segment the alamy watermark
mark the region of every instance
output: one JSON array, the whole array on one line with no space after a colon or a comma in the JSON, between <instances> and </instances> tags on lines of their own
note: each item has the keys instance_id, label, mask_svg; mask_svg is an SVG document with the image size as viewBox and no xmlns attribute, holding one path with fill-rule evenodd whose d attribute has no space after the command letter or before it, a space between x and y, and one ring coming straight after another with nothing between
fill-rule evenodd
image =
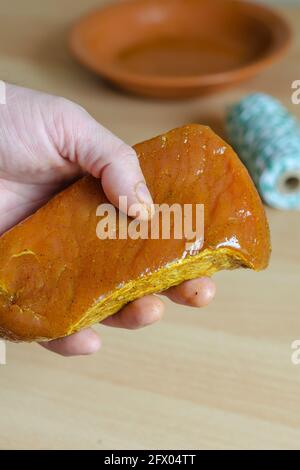
<instances>
[{"instance_id":1,"label":"alamy watermark","mask_svg":"<svg viewBox=\"0 0 300 470\"><path fill-rule=\"evenodd\" d=\"M0 105L5 104L6 104L6 85L4 81L0 80Z\"/></svg>"},{"instance_id":2,"label":"alamy watermark","mask_svg":"<svg viewBox=\"0 0 300 470\"><path fill-rule=\"evenodd\" d=\"M0 365L5 365L6 363L6 343L5 341L0 339Z\"/></svg>"},{"instance_id":3,"label":"alamy watermark","mask_svg":"<svg viewBox=\"0 0 300 470\"><path fill-rule=\"evenodd\" d=\"M300 365L300 340L294 340L291 345L291 349L293 350L291 357L291 362L295 365Z\"/></svg>"},{"instance_id":4,"label":"alamy watermark","mask_svg":"<svg viewBox=\"0 0 300 470\"><path fill-rule=\"evenodd\" d=\"M144 239L158 240L159 239L167 240L171 239L180 240L184 240L186 253L194 254L198 253L204 244L204 204L181 204L175 203L171 205L165 204L154 204L147 210L150 217L140 217L141 213L145 215L145 205L139 204L128 205L126 196L119 196L119 211L110 203L99 205L95 214L101 218L97 225L96 232L98 238L102 240L111 239L119 239L124 240L129 238L133 240ZM131 221L125 214L134 217Z\"/></svg>"},{"instance_id":5,"label":"alamy watermark","mask_svg":"<svg viewBox=\"0 0 300 470\"><path fill-rule=\"evenodd\" d=\"M295 80L294 82L293 80L291 87L293 91L291 96L291 100L294 105L299 105L300 103L300 80Z\"/></svg>"}]
</instances>

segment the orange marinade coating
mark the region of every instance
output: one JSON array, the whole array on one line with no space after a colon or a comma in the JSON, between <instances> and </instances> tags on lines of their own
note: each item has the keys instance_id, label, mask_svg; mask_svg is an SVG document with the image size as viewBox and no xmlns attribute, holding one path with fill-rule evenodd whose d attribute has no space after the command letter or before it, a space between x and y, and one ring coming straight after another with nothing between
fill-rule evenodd
<instances>
[{"instance_id":1,"label":"orange marinade coating","mask_svg":"<svg viewBox=\"0 0 300 470\"><path fill-rule=\"evenodd\" d=\"M96 228L100 218L96 216L97 205L107 202L99 181L91 177L84 177L56 196L33 215L2 236L0 240L0 336L14 340L36 340L42 338L50 339L66 335L115 312L129 301L141 296L145 293L154 292L201 274L211 274L220 269L243 266L258 270L264 269L268 264L270 253L269 231L263 206L247 171L232 149L207 126L188 125L135 146L148 186L156 204L205 204L205 241L199 256L206 253L205 261L186 255L185 240L117 240L100 240L96 235ZM96 314L81 322L87 311L104 299ZM110 298L105 302L105 297L115 292L121 293L116 302L109 307ZM183 257L188 266L181 272ZM167 274L167 266L173 266L171 276ZM187 273L189 260L194 267ZM125 290L129 282L131 286L130 294ZM143 277L143 285L139 285L137 281ZM232 267L228 261L232 257Z\"/></svg>"}]
</instances>

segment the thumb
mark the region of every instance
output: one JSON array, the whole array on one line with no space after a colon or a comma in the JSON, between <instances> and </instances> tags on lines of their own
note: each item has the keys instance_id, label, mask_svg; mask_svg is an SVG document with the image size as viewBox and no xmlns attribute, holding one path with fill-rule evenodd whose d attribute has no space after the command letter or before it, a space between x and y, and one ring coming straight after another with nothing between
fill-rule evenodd
<instances>
[{"instance_id":1,"label":"thumb","mask_svg":"<svg viewBox=\"0 0 300 470\"><path fill-rule=\"evenodd\" d=\"M71 162L76 163L85 171L97 178L101 178L102 187L109 201L119 208L119 196L127 196L127 208L134 204L139 204L139 210L137 214L141 219L147 219L151 217L153 200L147 186L139 164L138 157L133 149L91 117L83 108L68 101L64 106L65 108L61 116L63 119L63 129L64 135L58 140L62 143L60 151L60 154Z\"/></svg>"}]
</instances>

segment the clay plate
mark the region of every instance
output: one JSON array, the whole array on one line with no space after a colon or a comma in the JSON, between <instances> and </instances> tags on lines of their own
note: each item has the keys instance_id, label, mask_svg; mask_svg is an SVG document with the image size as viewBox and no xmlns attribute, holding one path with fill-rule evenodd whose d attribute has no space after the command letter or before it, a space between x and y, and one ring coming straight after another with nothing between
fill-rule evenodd
<instances>
[{"instance_id":1,"label":"clay plate","mask_svg":"<svg viewBox=\"0 0 300 470\"><path fill-rule=\"evenodd\" d=\"M279 58L290 44L291 32L289 26L282 17L271 9L264 6L238 0L133 0L117 3L95 11L82 18L73 26L70 36L70 44L72 52L79 61L106 79L125 90L147 96L163 98L182 98L204 94L246 79L256 74Z\"/></svg>"}]
</instances>

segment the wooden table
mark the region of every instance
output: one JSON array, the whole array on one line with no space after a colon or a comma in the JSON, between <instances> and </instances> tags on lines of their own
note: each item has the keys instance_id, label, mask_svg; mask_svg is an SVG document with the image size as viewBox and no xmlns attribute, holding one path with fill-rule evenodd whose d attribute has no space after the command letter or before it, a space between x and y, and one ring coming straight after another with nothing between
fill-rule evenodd
<instances>
[{"instance_id":1,"label":"wooden table","mask_svg":"<svg viewBox=\"0 0 300 470\"><path fill-rule=\"evenodd\" d=\"M8 344L7 366L0 366L0 448L51 449L95 449L172 448L181 449L300 448L300 367L291 363L291 342L300 337L300 213L286 213L268 209L273 239L273 256L270 269L260 274L244 271L217 274L218 294L215 303L201 311L191 310L169 303L164 320L158 325L136 332L130 332L98 327L104 342L102 352L93 357L66 359L53 355L37 346ZM291 82L299 78L300 35L297 31L300 19L300 8L287 11L296 33L294 44L287 58L256 79L223 94L186 102L148 101L126 95L106 87L95 77L78 66L69 55L66 45L66 35L71 22L90 7L104 3L99 0L12 0L8 2L1 0L0 57L1 79L65 96L82 104L101 122L130 143L135 142L188 122L208 123L217 131L222 132L222 118L226 104L253 90L262 90L274 94L300 117L300 108L291 104Z\"/></svg>"}]
</instances>

